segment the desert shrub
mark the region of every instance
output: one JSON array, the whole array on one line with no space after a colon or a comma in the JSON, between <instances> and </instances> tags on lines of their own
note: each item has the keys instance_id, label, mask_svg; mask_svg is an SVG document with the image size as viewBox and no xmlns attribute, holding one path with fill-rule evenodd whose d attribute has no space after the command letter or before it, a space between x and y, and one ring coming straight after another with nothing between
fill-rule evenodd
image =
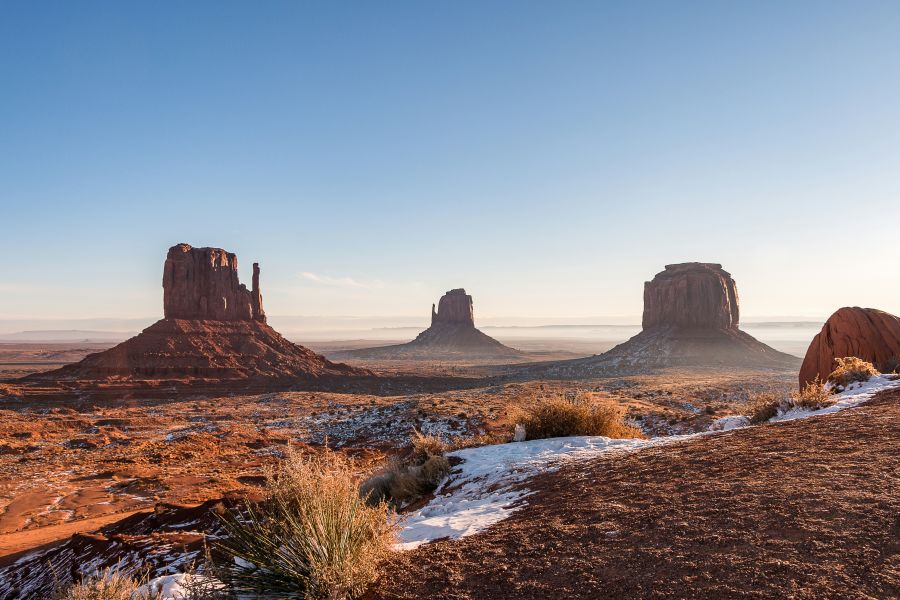
<instances>
[{"instance_id":1,"label":"desert shrub","mask_svg":"<svg viewBox=\"0 0 900 600\"><path fill-rule=\"evenodd\" d=\"M830 398L831 392L818 377L812 382L807 384L801 391L792 393L791 398L791 403L792 407L812 410L816 410L834 403Z\"/></svg>"},{"instance_id":2,"label":"desert shrub","mask_svg":"<svg viewBox=\"0 0 900 600\"><path fill-rule=\"evenodd\" d=\"M447 445L440 436L424 434L417 430L414 430L411 440L412 452L412 461L419 463L425 462L429 457L438 456L443 456L447 449Z\"/></svg>"},{"instance_id":3,"label":"desert shrub","mask_svg":"<svg viewBox=\"0 0 900 600\"><path fill-rule=\"evenodd\" d=\"M883 364L881 369L883 373L900 374L900 356L896 356L891 358Z\"/></svg>"},{"instance_id":4,"label":"desert shrub","mask_svg":"<svg viewBox=\"0 0 900 600\"><path fill-rule=\"evenodd\" d=\"M614 438L638 438L644 436L639 429L624 422L624 409L608 404L596 404L588 398L577 396L573 399L555 398L541 400L537 404L525 409L518 420L525 428L526 436L528 440L574 436L604 436Z\"/></svg>"},{"instance_id":5,"label":"desert shrub","mask_svg":"<svg viewBox=\"0 0 900 600\"><path fill-rule=\"evenodd\" d=\"M369 478L360 487L360 492L370 505L381 502L386 502L396 509L414 501L435 490L442 480L449 474L450 464L444 453L451 448L438 436L426 435L414 430L411 440L412 451L406 461L394 456L388 460L384 467Z\"/></svg>"},{"instance_id":6,"label":"desert shrub","mask_svg":"<svg viewBox=\"0 0 900 600\"><path fill-rule=\"evenodd\" d=\"M339 599L357 597L376 576L378 567L389 551L394 540L396 524L385 503L370 505L360 496L353 461L330 450L315 455L304 455L292 450L277 468L267 473L265 502L228 513L222 518L227 533L217 548L236 560L223 567L225 577L237 593L279 593L294 597Z\"/></svg>"},{"instance_id":7,"label":"desert shrub","mask_svg":"<svg viewBox=\"0 0 900 600\"><path fill-rule=\"evenodd\" d=\"M851 383L868 381L870 377L879 373L872 364L856 357L846 357L842 358L834 358L837 365L826 380L836 386L845 387Z\"/></svg>"},{"instance_id":8,"label":"desert shrub","mask_svg":"<svg viewBox=\"0 0 900 600\"><path fill-rule=\"evenodd\" d=\"M131 577L118 570L107 568L98 574L86 577L81 581L59 589L52 596L53 600L161 600L161 594L140 589L145 583L144 579Z\"/></svg>"},{"instance_id":9,"label":"desert shrub","mask_svg":"<svg viewBox=\"0 0 900 600\"><path fill-rule=\"evenodd\" d=\"M758 424L766 422L778 415L779 412L787 408L787 403L784 399L773 393L760 393L751 395L749 403L749 407L748 416L751 424Z\"/></svg>"}]
</instances>

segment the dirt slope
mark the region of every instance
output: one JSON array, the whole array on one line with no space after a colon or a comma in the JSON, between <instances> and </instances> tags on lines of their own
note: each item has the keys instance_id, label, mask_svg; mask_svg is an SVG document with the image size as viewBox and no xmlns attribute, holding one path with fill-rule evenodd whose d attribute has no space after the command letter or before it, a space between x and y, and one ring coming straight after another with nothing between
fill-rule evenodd
<instances>
[{"instance_id":1,"label":"dirt slope","mask_svg":"<svg viewBox=\"0 0 900 600\"><path fill-rule=\"evenodd\" d=\"M524 509L484 533L452 542L438 542L396 557L369 598L820 598L897 598L900 591L900 392L891 392L858 409L810 419L766 425L573 466L528 483L536 491Z\"/></svg>"}]
</instances>

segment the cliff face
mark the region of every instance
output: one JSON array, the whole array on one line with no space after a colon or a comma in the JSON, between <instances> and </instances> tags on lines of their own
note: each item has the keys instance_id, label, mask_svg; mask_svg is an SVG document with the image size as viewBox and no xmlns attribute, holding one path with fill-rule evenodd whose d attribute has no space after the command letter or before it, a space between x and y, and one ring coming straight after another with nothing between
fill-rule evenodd
<instances>
[{"instance_id":1,"label":"cliff face","mask_svg":"<svg viewBox=\"0 0 900 600\"><path fill-rule=\"evenodd\" d=\"M436 313L433 304L432 309L432 325L439 323L447 323L468 325L474 328L474 319L473 300L471 295L466 294L465 290L461 288L448 291L440 298Z\"/></svg>"},{"instance_id":2,"label":"cliff face","mask_svg":"<svg viewBox=\"0 0 900 600\"><path fill-rule=\"evenodd\" d=\"M642 323L644 331L658 328L671 327L690 329L717 329L724 330L737 328L739 323L739 303L735 280L718 264L694 262L668 265L650 281L645 283L644 296L644 309Z\"/></svg>"},{"instance_id":3,"label":"cliff face","mask_svg":"<svg viewBox=\"0 0 900 600\"><path fill-rule=\"evenodd\" d=\"M225 321L246 321L253 320L266 322L259 285L259 263L253 264L253 289L249 290L239 282L236 255L219 248L194 248L187 244L179 244L169 249L164 266L163 281L165 318L182 319L203 319Z\"/></svg>"},{"instance_id":4,"label":"cliff face","mask_svg":"<svg viewBox=\"0 0 900 600\"><path fill-rule=\"evenodd\" d=\"M187 244L179 244L169 249L164 265L163 283L165 317L136 336L108 350L89 355L81 361L47 373L38 373L26 378L32 381L82 382L86 387L114 377L121 386L129 382L136 386L159 380L206 385L242 380L271 381L279 380L290 384L351 376L372 376L370 371L332 362L304 347L288 341L266 324L259 283L259 265L253 264L252 291L238 281L237 256L218 248L193 248Z\"/></svg>"},{"instance_id":5,"label":"cliff face","mask_svg":"<svg viewBox=\"0 0 900 600\"><path fill-rule=\"evenodd\" d=\"M836 366L833 359L854 356L872 363L881 370L885 370L893 366L893 361L900 359L900 318L889 313L870 308L844 307L835 312L825 323L820 333L815 336L807 351L799 373L799 381L801 388L818 377L823 382Z\"/></svg>"}]
</instances>

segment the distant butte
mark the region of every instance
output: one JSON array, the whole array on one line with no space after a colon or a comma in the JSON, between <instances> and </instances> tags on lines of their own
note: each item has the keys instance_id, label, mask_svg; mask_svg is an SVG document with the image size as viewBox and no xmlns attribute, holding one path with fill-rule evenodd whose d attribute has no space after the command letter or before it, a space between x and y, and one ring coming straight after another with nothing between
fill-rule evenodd
<instances>
[{"instance_id":1,"label":"distant butte","mask_svg":"<svg viewBox=\"0 0 900 600\"><path fill-rule=\"evenodd\" d=\"M463 288L449 290L440 299L436 308L432 304L431 326L419 334L413 341L403 344L361 349L343 352L340 356L364 359L399 360L458 360L481 359L514 359L523 357L523 353L504 345L476 328L474 321L473 299Z\"/></svg>"},{"instance_id":2,"label":"distant butte","mask_svg":"<svg viewBox=\"0 0 900 600\"><path fill-rule=\"evenodd\" d=\"M658 368L686 366L693 367L711 366L762 368L796 368L799 358L775 350L739 329L739 300L735 281L719 264L691 262L669 265L644 285L644 307L641 333L601 355L531 367L530 371L540 370L540 375L573 377L643 371Z\"/></svg>"},{"instance_id":3,"label":"distant butte","mask_svg":"<svg viewBox=\"0 0 900 600\"><path fill-rule=\"evenodd\" d=\"M164 318L134 337L108 350L89 355L79 362L52 371L28 376L22 381L68 383L121 387L128 384L157 386L164 382L212 385L245 381L263 381L302 382L371 375L370 371L332 362L304 347L288 341L267 324L259 284L260 266L253 264L252 290L239 282L237 256L219 248L194 248L187 244L179 244L169 249L163 270L163 294Z\"/></svg>"}]
</instances>

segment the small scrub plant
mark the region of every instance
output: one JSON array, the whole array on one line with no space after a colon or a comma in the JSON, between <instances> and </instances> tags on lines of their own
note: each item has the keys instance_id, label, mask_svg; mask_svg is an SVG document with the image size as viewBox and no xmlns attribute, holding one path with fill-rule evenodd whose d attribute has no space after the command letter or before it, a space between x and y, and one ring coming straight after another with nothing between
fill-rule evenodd
<instances>
[{"instance_id":1,"label":"small scrub plant","mask_svg":"<svg viewBox=\"0 0 900 600\"><path fill-rule=\"evenodd\" d=\"M559 437L580 436L603 436L613 438L639 438L644 437L640 429L624 422L624 409L613 405L596 403L588 396L577 396L571 399L561 398L542 399L536 404L525 409L518 420L525 430L526 439L531 440Z\"/></svg>"},{"instance_id":2,"label":"small scrub plant","mask_svg":"<svg viewBox=\"0 0 900 600\"><path fill-rule=\"evenodd\" d=\"M277 597L339 600L359 596L376 576L381 562L387 555L395 538L396 523L386 503L368 504L360 494L354 463L348 458L327 448L323 453L303 454L290 449L281 464L266 474L266 501L224 514L222 518L227 535L216 547L234 561L222 566L221 572L234 591L240 594L281 594Z\"/></svg>"},{"instance_id":3,"label":"small scrub plant","mask_svg":"<svg viewBox=\"0 0 900 600\"><path fill-rule=\"evenodd\" d=\"M846 357L842 358L834 358L837 365L826 380L834 386L839 386L843 388L852 383L868 381L871 377L880 374L872 364L857 357Z\"/></svg>"},{"instance_id":4,"label":"small scrub plant","mask_svg":"<svg viewBox=\"0 0 900 600\"><path fill-rule=\"evenodd\" d=\"M371 504L386 502L396 509L412 503L435 490L444 478L449 474L450 466L448 459L443 455L450 448L439 436L425 435L415 430L411 439L411 453L407 459L403 460L398 457L392 457L381 470L365 481L360 488L361 495Z\"/></svg>"},{"instance_id":5,"label":"small scrub plant","mask_svg":"<svg viewBox=\"0 0 900 600\"><path fill-rule=\"evenodd\" d=\"M118 570L108 568L94 575L86 577L79 582L59 589L51 596L52 600L162 600L161 594L157 592L150 592L144 585L144 579L131 577Z\"/></svg>"},{"instance_id":6,"label":"small scrub plant","mask_svg":"<svg viewBox=\"0 0 900 600\"><path fill-rule=\"evenodd\" d=\"M785 409L787 404L784 399L773 393L761 393L750 396L749 409L748 416L751 424L758 424L766 422L779 414L779 412Z\"/></svg>"},{"instance_id":7,"label":"small scrub plant","mask_svg":"<svg viewBox=\"0 0 900 600\"><path fill-rule=\"evenodd\" d=\"M817 377L813 382L809 383L800 391L791 393L791 403L792 407L810 410L816 410L828 406L832 404L831 393L824 383Z\"/></svg>"},{"instance_id":8,"label":"small scrub plant","mask_svg":"<svg viewBox=\"0 0 900 600\"><path fill-rule=\"evenodd\" d=\"M414 430L411 440L411 444L413 453L412 460L416 462L425 462L429 457L438 456L443 456L447 449L447 445L440 436L424 434L417 430Z\"/></svg>"}]
</instances>

